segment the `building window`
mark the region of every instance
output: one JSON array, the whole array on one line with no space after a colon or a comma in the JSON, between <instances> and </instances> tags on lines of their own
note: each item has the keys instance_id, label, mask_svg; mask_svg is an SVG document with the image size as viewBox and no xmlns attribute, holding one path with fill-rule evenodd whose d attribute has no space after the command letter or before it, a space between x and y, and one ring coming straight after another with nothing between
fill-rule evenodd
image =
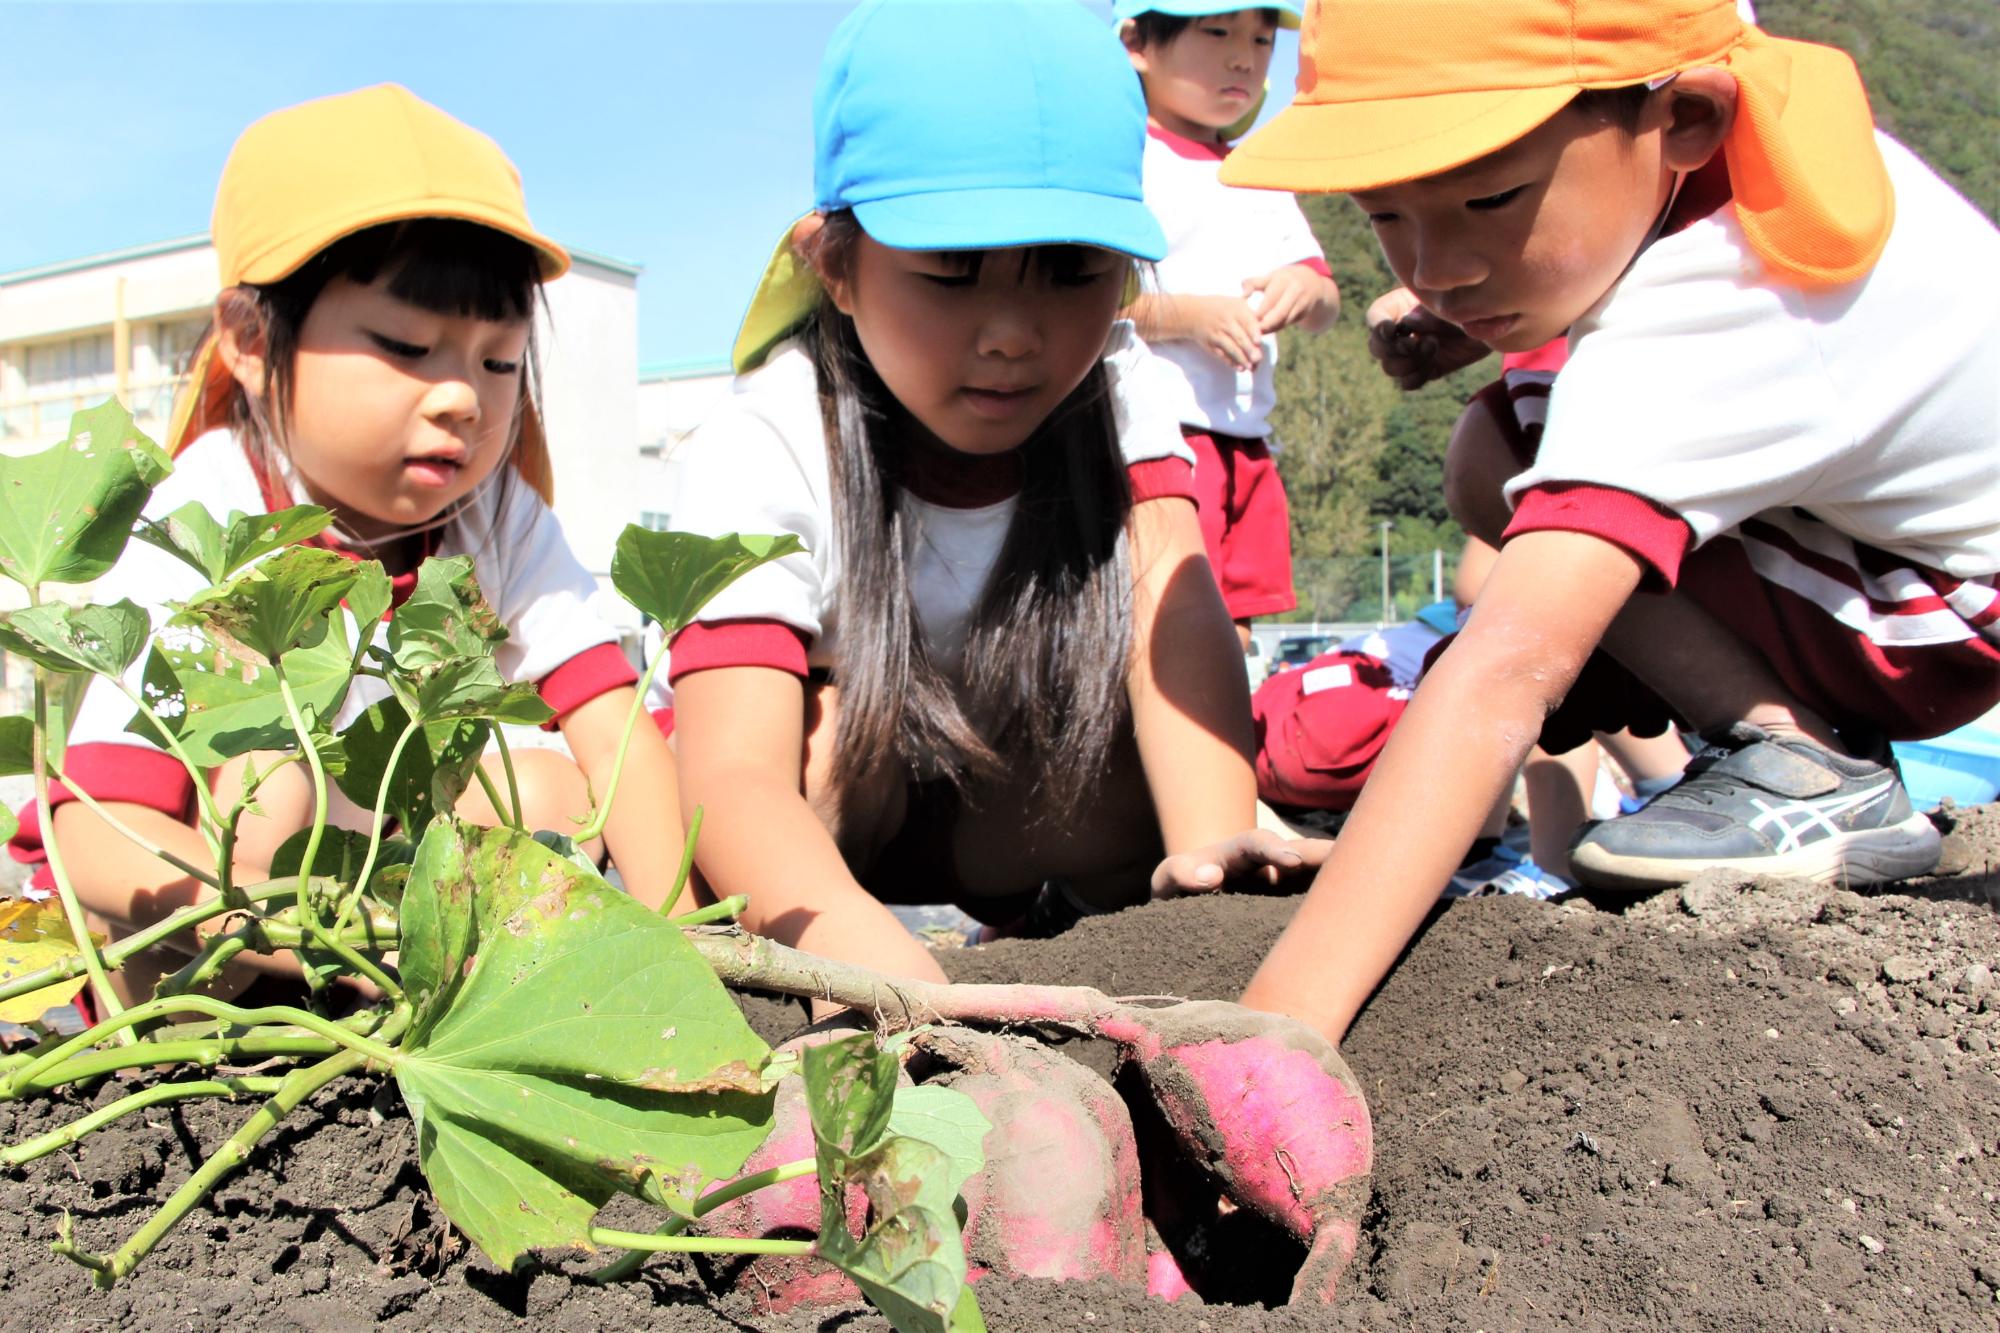
<instances>
[{"instance_id":1,"label":"building window","mask_svg":"<svg viewBox=\"0 0 2000 1333\"><path fill-rule=\"evenodd\" d=\"M667 511L641 510L638 520L639 526L650 531L662 532L671 530L671 516Z\"/></svg>"}]
</instances>

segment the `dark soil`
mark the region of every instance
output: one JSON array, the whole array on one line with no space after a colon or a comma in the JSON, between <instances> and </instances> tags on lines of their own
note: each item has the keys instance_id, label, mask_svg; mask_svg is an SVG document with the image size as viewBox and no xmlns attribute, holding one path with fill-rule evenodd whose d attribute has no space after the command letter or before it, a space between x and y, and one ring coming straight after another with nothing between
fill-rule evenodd
<instances>
[{"instance_id":1,"label":"dark soil","mask_svg":"<svg viewBox=\"0 0 2000 1333\"><path fill-rule=\"evenodd\" d=\"M1113 1286L984 1280L979 1289L989 1327L1217 1332L1352 1328L2000 1329L2000 806L1960 813L1941 876L1873 894L1714 876L1616 912L1507 899L1461 901L1441 913L1354 1028L1345 1051L1369 1094L1377 1131L1374 1195L1344 1303L1327 1311L1157 1304ZM599 1290L563 1271L499 1275L443 1226L414 1166L409 1120L394 1095L362 1089L325 1097L281 1131L127 1282L106 1293L45 1247L67 1209L84 1244L113 1246L248 1112L230 1105L156 1111L0 1180L0 1328L442 1328L879 1330L887 1324L866 1312L787 1321L756 1317L744 1295L711 1295L693 1266L659 1258L636 1284ZM1232 997L1290 914L1286 900L1232 896L1161 904L1086 922L1058 941L1003 943L946 957L955 978L1089 984L1117 993ZM11 1141L76 1116L80 1102L0 1109L0 1131ZM758 1002L752 1012L768 1031L792 1024L794 1010Z\"/></svg>"}]
</instances>

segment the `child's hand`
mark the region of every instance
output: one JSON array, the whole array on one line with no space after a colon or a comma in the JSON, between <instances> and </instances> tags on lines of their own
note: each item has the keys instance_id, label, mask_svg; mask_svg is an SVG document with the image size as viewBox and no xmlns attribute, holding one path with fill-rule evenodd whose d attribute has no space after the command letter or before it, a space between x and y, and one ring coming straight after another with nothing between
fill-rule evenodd
<instances>
[{"instance_id":1,"label":"child's hand","mask_svg":"<svg viewBox=\"0 0 2000 1333\"><path fill-rule=\"evenodd\" d=\"M1366 318L1369 329L1369 349L1385 373L1407 392L1475 363L1490 353L1490 348L1424 308L1408 290L1400 287L1380 297L1370 305Z\"/></svg>"},{"instance_id":2,"label":"child's hand","mask_svg":"<svg viewBox=\"0 0 2000 1333\"><path fill-rule=\"evenodd\" d=\"M1262 331L1257 312L1246 299L1224 296L1175 296L1173 300L1180 325L1186 330L1184 337L1214 353L1239 371L1251 369L1262 360Z\"/></svg>"},{"instance_id":3,"label":"child's hand","mask_svg":"<svg viewBox=\"0 0 2000 1333\"><path fill-rule=\"evenodd\" d=\"M1339 313L1340 301L1338 288L1332 279L1300 264L1289 264L1260 276L1244 280L1243 287L1246 300L1256 293L1262 293L1262 303L1256 307L1261 333L1268 334L1302 323L1315 333L1329 326Z\"/></svg>"},{"instance_id":4,"label":"child's hand","mask_svg":"<svg viewBox=\"0 0 2000 1333\"><path fill-rule=\"evenodd\" d=\"M1169 856L1155 870L1151 883L1154 898L1219 890L1227 881L1256 874L1272 885L1287 876L1316 869L1323 863L1334 845L1331 839L1288 839L1268 829L1252 829L1190 852Z\"/></svg>"}]
</instances>

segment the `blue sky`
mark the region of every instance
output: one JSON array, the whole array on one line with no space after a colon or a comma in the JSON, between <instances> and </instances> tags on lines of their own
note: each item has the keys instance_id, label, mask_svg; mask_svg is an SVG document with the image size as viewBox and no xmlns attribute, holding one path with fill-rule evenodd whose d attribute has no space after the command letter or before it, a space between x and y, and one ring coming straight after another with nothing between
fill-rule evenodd
<instances>
[{"instance_id":1,"label":"blue sky","mask_svg":"<svg viewBox=\"0 0 2000 1333\"><path fill-rule=\"evenodd\" d=\"M0 95L0 273L205 231L220 167L237 133L259 115L294 102L382 81L397 81L493 136L520 166L536 224L567 244L641 264L639 354L642 363L723 356L756 276L782 228L811 202L811 93L822 46L852 0L656 0L652 3L462 3L5 4L7 68ZM1297 55L1294 34L1284 33L1273 66L1273 103L1288 96ZM1087 7L1109 16L1109 0L1087 0Z\"/></svg>"}]
</instances>

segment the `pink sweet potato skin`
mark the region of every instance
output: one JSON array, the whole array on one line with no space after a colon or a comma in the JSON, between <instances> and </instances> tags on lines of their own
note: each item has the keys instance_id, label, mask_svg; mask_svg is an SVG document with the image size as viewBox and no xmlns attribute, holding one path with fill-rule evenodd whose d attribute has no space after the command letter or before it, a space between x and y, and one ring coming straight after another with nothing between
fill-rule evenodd
<instances>
[{"instance_id":1,"label":"pink sweet potato skin","mask_svg":"<svg viewBox=\"0 0 2000 1333\"><path fill-rule=\"evenodd\" d=\"M1308 1246L1308 1258L1294 1285L1293 1299L1329 1303L1354 1252L1372 1159L1372 1126L1358 1083L1329 1043L1301 1023L1228 1004L1198 1001L1155 1011L1131 1011L1105 1026L1106 1035L1120 1041L1185 1152L1214 1172L1232 1200L1284 1228Z\"/></svg>"},{"instance_id":2,"label":"pink sweet potato skin","mask_svg":"<svg viewBox=\"0 0 2000 1333\"><path fill-rule=\"evenodd\" d=\"M956 1066L934 1080L968 1094L993 1126L983 1143L987 1165L964 1186L968 1260L1008 1276L1079 1280L1106 1278L1136 1285L1147 1281L1148 1270L1141 1205L1139 1164L1129 1114L1112 1087L1086 1068L1033 1042L955 1030L924 1041L926 1048Z\"/></svg>"}]
</instances>

